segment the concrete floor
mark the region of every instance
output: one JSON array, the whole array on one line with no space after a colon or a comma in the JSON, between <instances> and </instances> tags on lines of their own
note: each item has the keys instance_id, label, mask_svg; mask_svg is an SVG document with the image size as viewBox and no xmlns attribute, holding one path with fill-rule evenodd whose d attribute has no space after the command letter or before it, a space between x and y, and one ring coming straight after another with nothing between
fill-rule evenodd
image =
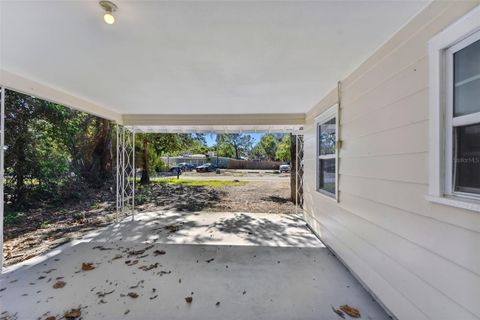
<instances>
[{"instance_id":1,"label":"concrete floor","mask_svg":"<svg viewBox=\"0 0 480 320\"><path fill-rule=\"evenodd\" d=\"M23 265L10 268L0 277L0 318L10 316L14 319L44 319L52 315L60 319L66 310L81 307L82 319L326 319L341 319L331 308L347 304L360 310L362 319L388 319L387 315L346 269L305 226L303 220L295 215L253 214L249 213L188 213L164 212L139 214L133 221L129 218L109 227L89 241L66 247L43 260L38 258ZM95 270L81 271L82 262L93 263ZM54 289L53 284L58 280L66 282L64 288ZM137 294L136 299L127 295L131 292ZM186 303L186 297L192 297L192 303Z\"/></svg>"}]
</instances>

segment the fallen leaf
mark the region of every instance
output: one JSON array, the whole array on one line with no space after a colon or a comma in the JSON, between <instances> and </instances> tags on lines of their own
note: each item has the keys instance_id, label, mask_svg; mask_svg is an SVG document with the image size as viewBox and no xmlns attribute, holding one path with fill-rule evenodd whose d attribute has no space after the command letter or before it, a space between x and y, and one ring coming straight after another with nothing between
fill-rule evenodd
<instances>
[{"instance_id":1,"label":"fallen leaf","mask_svg":"<svg viewBox=\"0 0 480 320\"><path fill-rule=\"evenodd\" d=\"M84 263L86 262L82 263L82 270L85 271L90 271L96 268L92 266L94 265L91 263Z\"/></svg>"},{"instance_id":2,"label":"fallen leaf","mask_svg":"<svg viewBox=\"0 0 480 320\"><path fill-rule=\"evenodd\" d=\"M140 285L140 284L144 283L144 280L140 280L136 285L132 286L130 286L130 289L135 289L139 287Z\"/></svg>"},{"instance_id":3,"label":"fallen leaf","mask_svg":"<svg viewBox=\"0 0 480 320\"><path fill-rule=\"evenodd\" d=\"M347 304L340 306L340 309L351 317L354 318L360 318L361 316L359 310L350 306Z\"/></svg>"},{"instance_id":4,"label":"fallen leaf","mask_svg":"<svg viewBox=\"0 0 480 320\"><path fill-rule=\"evenodd\" d=\"M132 266L137 264L138 262L138 260L132 260L134 261L127 260L125 263L127 263L128 266ZM128 264L127 262L128 261Z\"/></svg>"},{"instance_id":5,"label":"fallen leaf","mask_svg":"<svg viewBox=\"0 0 480 320\"><path fill-rule=\"evenodd\" d=\"M167 253L163 250L156 250L153 252L154 256L163 255L164 255Z\"/></svg>"},{"instance_id":6,"label":"fallen leaf","mask_svg":"<svg viewBox=\"0 0 480 320\"><path fill-rule=\"evenodd\" d=\"M91 249L98 249L102 251L110 250L114 250L112 248L108 248L98 245L100 246L96 246Z\"/></svg>"},{"instance_id":7,"label":"fallen leaf","mask_svg":"<svg viewBox=\"0 0 480 320\"><path fill-rule=\"evenodd\" d=\"M132 298L138 298L138 294L134 292L129 292L128 295L129 296Z\"/></svg>"},{"instance_id":8,"label":"fallen leaf","mask_svg":"<svg viewBox=\"0 0 480 320\"><path fill-rule=\"evenodd\" d=\"M113 293L115 290L112 290L108 292L100 292L100 291L95 294L99 297L104 297L109 294Z\"/></svg>"},{"instance_id":9,"label":"fallen leaf","mask_svg":"<svg viewBox=\"0 0 480 320\"><path fill-rule=\"evenodd\" d=\"M57 281L53 286L54 289L58 289L63 288L66 284L66 282L62 281Z\"/></svg>"},{"instance_id":10,"label":"fallen leaf","mask_svg":"<svg viewBox=\"0 0 480 320\"><path fill-rule=\"evenodd\" d=\"M78 309L71 309L70 311L66 311L64 314L64 317L67 319L75 319L80 317L81 316L81 312L79 307Z\"/></svg>"},{"instance_id":11,"label":"fallen leaf","mask_svg":"<svg viewBox=\"0 0 480 320\"><path fill-rule=\"evenodd\" d=\"M131 255L139 255L144 253L146 251L144 250L131 250L133 251L129 251L128 254Z\"/></svg>"},{"instance_id":12,"label":"fallen leaf","mask_svg":"<svg viewBox=\"0 0 480 320\"><path fill-rule=\"evenodd\" d=\"M187 303L192 303L193 299L192 297L186 297L185 300Z\"/></svg>"},{"instance_id":13,"label":"fallen leaf","mask_svg":"<svg viewBox=\"0 0 480 320\"><path fill-rule=\"evenodd\" d=\"M159 265L159 263L154 263L156 264L152 264L148 266L141 266L138 268L144 271L148 271L158 267Z\"/></svg>"},{"instance_id":14,"label":"fallen leaf","mask_svg":"<svg viewBox=\"0 0 480 320\"><path fill-rule=\"evenodd\" d=\"M344 319L345 319L344 313L340 310L336 309L332 306L331 305L332 310L339 316Z\"/></svg>"},{"instance_id":15,"label":"fallen leaf","mask_svg":"<svg viewBox=\"0 0 480 320\"><path fill-rule=\"evenodd\" d=\"M180 230L182 226L180 225L169 225L171 226L166 226L163 228L171 232L172 233L173 233Z\"/></svg>"}]
</instances>

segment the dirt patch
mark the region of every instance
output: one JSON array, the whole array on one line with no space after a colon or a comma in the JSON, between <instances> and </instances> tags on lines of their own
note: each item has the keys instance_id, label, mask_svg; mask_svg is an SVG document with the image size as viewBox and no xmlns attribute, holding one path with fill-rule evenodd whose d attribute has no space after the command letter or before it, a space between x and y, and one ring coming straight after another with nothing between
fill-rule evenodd
<instances>
[{"instance_id":1,"label":"dirt patch","mask_svg":"<svg viewBox=\"0 0 480 320\"><path fill-rule=\"evenodd\" d=\"M219 204L205 211L221 211L242 212L288 214L295 212L295 207L290 198L290 187L289 182L280 180L278 181L249 181L246 185L234 188L229 188L225 191L226 195Z\"/></svg>"},{"instance_id":2,"label":"dirt patch","mask_svg":"<svg viewBox=\"0 0 480 320\"><path fill-rule=\"evenodd\" d=\"M116 216L115 207L115 194L110 190L92 194L90 200L64 204L62 208L41 208L24 212L18 222L5 226L4 261L6 266L14 264L28 259L75 239L81 238L87 233L110 224L115 221ZM137 211L166 210L189 211L276 213L288 214L295 212L295 206L290 200L290 188L288 180L280 179L267 181L250 181L245 184L217 188L200 186L173 185L157 183L139 189L136 195Z\"/></svg>"}]
</instances>

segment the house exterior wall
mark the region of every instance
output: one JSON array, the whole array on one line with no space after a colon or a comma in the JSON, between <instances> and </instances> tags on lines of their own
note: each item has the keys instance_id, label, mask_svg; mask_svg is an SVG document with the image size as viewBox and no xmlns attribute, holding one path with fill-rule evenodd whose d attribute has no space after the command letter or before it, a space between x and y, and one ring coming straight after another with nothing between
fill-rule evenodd
<instances>
[{"instance_id":1,"label":"house exterior wall","mask_svg":"<svg viewBox=\"0 0 480 320\"><path fill-rule=\"evenodd\" d=\"M316 138L315 117L338 102L335 88L307 114L305 130L304 181L305 213L308 224L393 315L400 319L480 319L480 213L433 203L427 201L429 173L428 161L429 139L429 98L428 41L436 34L477 6L479 2L433 2L381 47L364 63L342 82L339 134L342 144L339 154L339 201L328 198L316 191Z\"/></svg>"}]
</instances>

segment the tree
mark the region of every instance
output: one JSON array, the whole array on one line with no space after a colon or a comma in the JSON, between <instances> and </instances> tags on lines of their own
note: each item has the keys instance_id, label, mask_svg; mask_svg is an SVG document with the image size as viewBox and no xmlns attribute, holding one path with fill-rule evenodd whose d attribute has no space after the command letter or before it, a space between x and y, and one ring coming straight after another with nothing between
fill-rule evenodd
<instances>
[{"instance_id":1,"label":"tree","mask_svg":"<svg viewBox=\"0 0 480 320\"><path fill-rule=\"evenodd\" d=\"M240 159L240 157L247 155L251 148L253 143L252 140L252 136L247 134L219 134L216 138L217 145L220 153L224 156L235 157L236 159Z\"/></svg>"},{"instance_id":2,"label":"tree","mask_svg":"<svg viewBox=\"0 0 480 320\"><path fill-rule=\"evenodd\" d=\"M159 167L160 163L160 156L167 155L175 155L188 149L193 144L197 143L201 144L203 139L204 139L202 135L186 134L160 133L142 133L136 135L136 148L138 153L136 158L139 159L136 165L142 168L140 183L144 185L150 183L150 174L151 168Z\"/></svg>"},{"instance_id":3,"label":"tree","mask_svg":"<svg viewBox=\"0 0 480 320\"><path fill-rule=\"evenodd\" d=\"M7 107L5 110L5 125L6 129L5 142L6 149L5 154L5 159L6 193L10 195L10 201L16 205L24 204L26 193L26 188L25 181L27 177L33 176L35 171L38 171L38 163L35 156L35 137L29 126L29 119L33 118L36 113L37 102L31 97L11 91L6 91L5 104Z\"/></svg>"},{"instance_id":4,"label":"tree","mask_svg":"<svg viewBox=\"0 0 480 320\"><path fill-rule=\"evenodd\" d=\"M279 143L278 143L275 157L276 157L277 160L282 161L287 161L289 162L291 158L290 152L290 148L291 140L290 135L285 135Z\"/></svg>"},{"instance_id":5,"label":"tree","mask_svg":"<svg viewBox=\"0 0 480 320\"><path fill-rule=\"evenodd\" d=\"M6 90L5 144L7 148L5 152L5 189L7 205L18 206L28 206L41 200L50 202L75 197L79 197L83 194L82 189L87 185L91 187L99 187L112 178L111 121L81 112L47 101L12 91Z\"/></svg>"},{"instance_id":6,"label":"tree","mask_svg":"<svg viewBox=\"0 0 480 320\"><path fill-rule=\"evenodd\" d=\"M277 141L275 137L273 135L267 134L269 135L263 135L260 140L259 143L261 149L266 160L270 161L274 161L276 158L277 145Z\"/></svg>"}]
</instances>

